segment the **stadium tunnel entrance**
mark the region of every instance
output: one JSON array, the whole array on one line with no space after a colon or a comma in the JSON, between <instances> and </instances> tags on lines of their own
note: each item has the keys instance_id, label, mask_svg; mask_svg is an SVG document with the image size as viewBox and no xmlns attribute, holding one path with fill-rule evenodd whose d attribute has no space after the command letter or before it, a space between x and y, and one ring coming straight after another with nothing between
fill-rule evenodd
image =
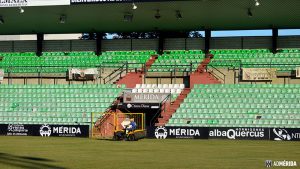
<instances>
[{"instance_id":1,"label":"stadium tunnel entrance","mask_svg":"<svg viewBox=\"0 0 300 169\"><path fill-rule=\"evenodd\" d=\"M157 122L162 110L162 106L158 104L140 103L138 104L134 103L128 104L124 103L120 103L118 106L118 110L119 110L124 113L144 113L145 120L145 124L146 128L150 126L154 126L156 122Z\"/></svg>"}]
</instances>

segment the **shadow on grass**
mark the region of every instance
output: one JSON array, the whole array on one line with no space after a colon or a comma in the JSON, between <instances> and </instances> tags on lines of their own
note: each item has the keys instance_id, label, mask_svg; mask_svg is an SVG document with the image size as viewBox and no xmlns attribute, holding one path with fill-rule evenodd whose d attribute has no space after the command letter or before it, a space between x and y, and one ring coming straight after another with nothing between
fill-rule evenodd
<instances>
[{"instance_id":1,"label":"shadow on grass","mask_svg":"<svg viewBox=\"0 0 300 169\"><path fill-rule=\"evenodd\" d=\"M4 165L14 167L28 169L42 169L40 168L47 169L67 169L64 167L60 167L55 165L49 164L46 163L53 162L54 162L53 160L42 158L36 157L18 156L10 154L4 153L0 153L0 165Z\"/></svg>"}]
</instances>

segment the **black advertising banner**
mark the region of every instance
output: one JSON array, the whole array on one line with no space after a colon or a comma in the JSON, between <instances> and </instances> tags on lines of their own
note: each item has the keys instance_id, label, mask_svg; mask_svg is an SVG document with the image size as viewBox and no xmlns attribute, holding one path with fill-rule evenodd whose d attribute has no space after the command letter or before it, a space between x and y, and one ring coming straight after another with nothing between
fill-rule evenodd
<instances>
[{"instance_id":1,"label":"black advertising banner","mask_svg":"<svg viewBox=\"0 0 300 169\"><path fill-rule=\"evenodd\" d=\"M0 135L6 135L8 129L8 125L6 124L0 124Z\"/></svg>"},{"instance_id":2,"label":"black advertising banner","mask_svg":"<svg viewBox=\"0 0 300 169\"><path fill-rule=\"evenodd\" d=\"M159 126L157 127L150 127L147 132L147 136L151 138L164 139L168 138L187 139L208 139L208 128L189 127L173 127L163 126Z\"/></svg>"},{"instance_id":3,"label":"black advertising banner","mask_svg":"<svg viewBox=\"0 0 300 169\"><path fill-rule=\"evenodd\" d=\"M250 128L244 127L221 127L217 128L209 128L209 138L214 138L229 139L233 139L233 140L237 139L242 140L240 139L251 140L268 140L269 138L269 128L262 128L248 127Z\"/></svg>"},{"instance_id":4,"label":"black advertising banner","mask_svg":"<svg viewBox=\"0 0 300 169\"><path fill-rule=\"evenodd\" d=\"M48 137L52 136L57 137L89 137L89 126L87 125L49 125L45 124L41 125L15 124L1 124L0 127L0 135L13 136L37 136Z\"/></svg>"},{"instance_id":5,"label":"black advertising banner","mask_svg":"<svg viewBox=\"0 0 300 169\"><path fill-rule=\"evenodd\" d=\"M122 104L124 109L158 109L160 108L160 104L158 103L124 103Z\"/></svg>"},{"instance_id":6,"label":"black advertising banner","mask_svg":"<svg viewBox=\"0 0 300 169\"><path fill-rule=\"evenodd\" d=\"M300 129L298 128L271 128L270 131L270 140L281 141L300 141Z\"/></svg>"},{"instance_id":7,"label":"black advertising banner","mask_svg":"<svg viewBox=\"0 0 300 169\"><path fill-rule=\"evenodd\" d=\"M70 3L73 4L88 4L105 3L133 3L133 2L137 3L142 2L162 2L171 1L169 2L176 1L180 1L178 0L70 0Z\"/></svg>"},{"instance_id":8,"label":"black advertising banner","mask_svg":"<svg viewBox=\"0 0 300 169\"><path fill-rule=\"evenodd\" d=\"M165 139L170 138L179 138L202 139L218 139L247 140L269 140L270 133L270 129L268 128L253 128L231 127L233 128L227 127L214 128L204 127L174 127L164 126L161 126L157 127L149 127L147 133L149 138Z\"/></svg>"}]
</instances>

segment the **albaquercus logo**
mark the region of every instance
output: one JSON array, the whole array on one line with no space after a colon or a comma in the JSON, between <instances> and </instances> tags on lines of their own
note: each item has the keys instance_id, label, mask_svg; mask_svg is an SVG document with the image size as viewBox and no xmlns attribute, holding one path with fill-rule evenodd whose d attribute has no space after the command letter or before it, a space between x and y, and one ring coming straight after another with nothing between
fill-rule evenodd
<instances>
[{"instance_id":1,"label":"albaquercus logo","mask_svg":"<svg viewBox=\"0 0 300 169\"><path fill-rule=\"evenodd\" d=\"M229 139L246 138L264 138L264 131L266 131L262 128L231 128L227 129L217 128L210 131L209 132L209 136L212 137L226 137Z\"/></svg>"}]
</instances>

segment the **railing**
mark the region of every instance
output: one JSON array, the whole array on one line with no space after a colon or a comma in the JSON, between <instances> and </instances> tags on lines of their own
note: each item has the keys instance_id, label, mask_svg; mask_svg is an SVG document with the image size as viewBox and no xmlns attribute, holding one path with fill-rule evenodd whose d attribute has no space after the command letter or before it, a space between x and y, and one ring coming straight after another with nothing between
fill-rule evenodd
<instances>
[{"instance_id":1,"label":"railing","mask_svg":"<svg viewBox=\"0 0 300 169\"><path fill-rule=\"evenodd\" d=\"M146 77L148 73L155 72L166 73L170 73L170 76L174 76L178 73L182 73L186 75L184 76L188 76L188 75L193 72L193 67L195 64L198 65L202 62L191 62L188 64L179 64L173 63L175 64L156 65L152 65L151 69L152 71L146 70L145 71L145 75ZM164 71L155 71L152 70L154 69L161 69ZM153 68L154 66L156 68Z\"/></svg>"},{"instance_id":2,"label":"railing","mask_svg":"<svg viewBox=\"0 0 300 169\"><path fill-rule=\"evenodd\" d=\"M155 114L150 121L150 127L155 125L156 119L160 117L162 112L166 112L166 104L171 104L171 94L169 94L164 100L159 103L160 110L159 108L158 110ZM167 100L170 100L170 102L167 102Z\"/></svg>"},{"instance_id":3,"label":"railing","mask_svg":"<svg viewBox=\"0 0 300 169\"><path fill-rule=\"evenodd\" d=\"M108 68L117 68L109 75L105 77L104 76L105 83L109 83L110 82L119 76L123 74L121 73L127 72L125 73L132 71L143 71L146 64L142 63L132 63L124 62L120 63L112 62L103 62L103 63L96 65L92 64L88 64L83 66L65 65L53 66L30 66L32 65L24 66L12 66L14 65L6 66L1 66L0 69L4 69L6 78L10 79L14 77L20 77L25 78L30 76L31 77L40 78L53 76L56 78L66 78L68 69L72 68L83 69L92 68L96 68L99 72L98 76L101 84L102 78L103 80L102 75L103 74L101 70ZM137 66L130 66L132 65L139 65ZM58 76L58 74L60 75L62 76ZM23 74L23 76L19 76L22 75Z\"/></svg>"},{"instance_id":4,"label":"railing","mask_svg":"<svg viewBox=\"0 0 300 169\"><path fill-rule=\"evenodd\" d=\"M104 78L103 77L104 84L106 84L116 79L116 77L122 78L121 77L123 72L126 71L127 74L128 70L128 64L123 64L122 66L117 69L114 70L114 71Z\"/></svg>"},{"instance_id":5,"label":"railing","mask_svg":"<svg viewBox=\"0 0 300 169\"><path fill-rule=\"evenodd\" d=\"M227 62L234 63L230 66L236 68L236 65L239 70L243 68L245 66L253 66L253 68L255 67L259 67L261 66L263 68L275 68L279 66L289 66L295 68L293 67L300 66L300 63L283 64L281 63L272 63L272 61L271 61L267 63L248 63L250 64L246 63L242 63L242 61L238 59L227 59L221 60L222 59L216 61L219 62L225 62L229 63ZM226 63L218 65L219 66L229 67L228 64L224 64ZM214 66L210 64L210 65L207 66ZM214 60L213 62L211 62L213 65ZM233 64L236 63L238 64Z\"/></svg>"},{"instance_id":6,"label":"railing","mask_svg":"<svg viewBox=\"0 0 300 169\"><path fill-rule=\"evenodd\" d=\"M217 60L217 62L225 62L236 63L238 64L232 64L231 67L233 67L235 69L236 68L240 68L240 66L242 63L242 61L238 59L223 59L225 60L219 59L221 60ZM225 64L223 65L222 64L217 66L222 66L228 67L228 64ZM214 61L213 59L211 63L215 62ZM239 65L237 67L234 65ZM210 63L209 66L212 66Z\"/></svg>"},{"instance_id":7,"label":"railing","mask_svg":"<svg viewBox=\"0 0 300 169\"><path fill-rule=\"evenodd\" d=\"M243 68L245 66L254 66L252 67L257 66L262 66L262 68L279 68L277 67L281 66L287 67L294 68L298 66L300 67L300 63L283 64L276 64L278 63L273 64L275 63L261 64L245 64L241 63L240 66L240 68Z\"/></svg>"},{"instance_id":8,"label":"railing","mask_svg":"<svg viewBox=\"0 0 300 169\"><path fill-rule=\"evenodd\" d=\"M123 73L127 74L128 72L132 72L134 70L135 72L144 70L145 64L141 63L133 63L123 62L121 66L117 69L116 69L111 73L105 77L103 78L104 84L106 84L114 81L117 80L117 77L120 78L122 77ZM130 68L130 65L139 65L140 68ZM105 68L106 66L104 65L109 64L111 64L108 62L104 62L102 66L105 66L101 68ZM112 68L111 66L107 66L107 68ZM135 66L137 67L139 66Z\"/></svg>"},{"instance_id":9,"label":"railing","mask_svg":"<svg viewBox=\"0 0 300 169\"><path fill-rule=\"evenodd\" d=\"M226 75L218 69L215 67L211 65L207 65L206 68L206 72L208 72L212 75L217 79L222 81L223 84L227 83L226 82ZM210 68L213 70L209 70L209 66ZM218 73L215 73L216 72Z\"/></svg>"}]
</instances>

